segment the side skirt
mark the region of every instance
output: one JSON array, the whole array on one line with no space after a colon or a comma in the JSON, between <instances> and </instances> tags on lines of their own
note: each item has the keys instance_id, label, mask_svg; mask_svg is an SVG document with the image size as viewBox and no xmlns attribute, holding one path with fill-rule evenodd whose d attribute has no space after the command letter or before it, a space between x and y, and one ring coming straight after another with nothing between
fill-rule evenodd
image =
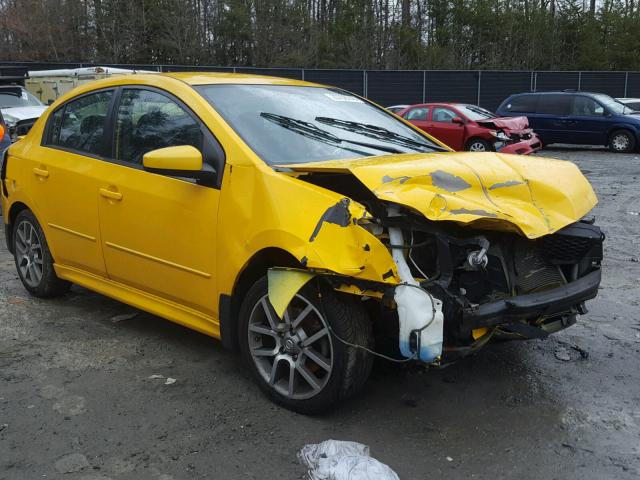
<instances>
[{"instance_id":1,"label":"side skirt","mask_svg":"<svg viewBox=\"0 0 640 480\"><path fill-rule=\"evenodd\" d=\"M56 273L59 277L116 300L207 335L220 339L220 328L218 320L202 313L148 293L96 275L71 267L55 264L54 268Z\"/></svg>"}]
</instances>

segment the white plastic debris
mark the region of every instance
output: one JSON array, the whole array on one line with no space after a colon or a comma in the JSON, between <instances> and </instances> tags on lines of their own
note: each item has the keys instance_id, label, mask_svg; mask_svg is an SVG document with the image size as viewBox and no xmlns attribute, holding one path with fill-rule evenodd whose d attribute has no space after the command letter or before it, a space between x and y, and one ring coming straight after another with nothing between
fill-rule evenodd
<instances>
[{"instance_id":1,"label":"white plastic debris","mask_svg":"<svg viewBox=\"0 0 640 480\"><path fill-rule=\"evenodd\" d=\"M176 381L176 379L175 378L167 377L166 381L163 383L166 385L170 385L175 383Z\"/></svg>"},{"instance_id":2,"label":"white plastic debris","mask_svg":"<svg viewBox=\"0 0 640 480\"><path fill-rule=\"evenodd\" d=\"M298 453L298 457L301 463L308 467L308 480L399 480L397 474L386 465L371 457L368 446L356 442L332 440L327 440L321 443L305 445Z\"/></svg>"}]
</instances>

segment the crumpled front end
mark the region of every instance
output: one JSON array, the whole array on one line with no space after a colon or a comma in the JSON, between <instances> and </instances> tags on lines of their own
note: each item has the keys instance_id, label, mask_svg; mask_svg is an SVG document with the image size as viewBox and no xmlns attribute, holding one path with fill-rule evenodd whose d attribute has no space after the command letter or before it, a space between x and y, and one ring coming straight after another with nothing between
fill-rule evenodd
<instances>
[{"instance_id":1,"label":"crumpled front end","mask_svg":"<svg viewBox=\"0 0 640 480\"><path fill-rule=\"evenodd\" d=\"M507 154L528 155L542 148L542 143L536 133L529 127L529 123L527 117L521 116L519 117L505 117L489 119L482 121L477 121L478 125L492 130L495 134L493 141L493 146L496 151Z\"/></svg>"},{"instance_id":2,"label":"crumpled front end","mask_svg":"<svg viewBox=\"0 0 640 480\"><path fill-rule=\"evenodd\" d=\"M300 180L336 190L365 206L369 214L355 222L376 237L392 256L397 274L385 282L359 282L343 275L322 274L338 290L362 296L375 304L369 311L387 335L397 336L395 342L400 356L430 363L443 363L471 353L495 337L518 339L543 337L575 323L577 315L586 313L585 301L595 297L600 281L604 234L584 216L596 203L595 193L572 163L540 160L522 162L521 157L498 155L438 154L427 158L408 155L396 160L369 159L289 167Z\"/></svg>"}]
</instances>

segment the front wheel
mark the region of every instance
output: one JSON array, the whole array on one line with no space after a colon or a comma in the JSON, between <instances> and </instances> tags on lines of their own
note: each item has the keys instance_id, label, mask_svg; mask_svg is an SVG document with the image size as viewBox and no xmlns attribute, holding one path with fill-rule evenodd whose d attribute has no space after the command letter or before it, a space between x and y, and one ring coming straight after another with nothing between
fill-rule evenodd
<instances>
[{"instance_id":1,"label":"front wheel","mask_svg":"<svg viewBox=\"0 0 640 480\"><path fill-rule=\"evenodd\" d=\"M57 277L53 265L53 260L41 226L31 211L23 210L16 217L12 232L14 257L17 270L24 287L34 296L43 298L59 296L67 292L72 284Z\"/></svg>"},{"instance_id":2,"label":"front wheel","mask_svg":"<svg viewBox=\"0 0 640 480\"><path fill-rule=\"evenodd\" d=\"M487 152L492 150L491 145L485 140L478 138L473 138L468 141L466 146L466 150L472 152Z\"/></svg>"},{"instance_id":3,"label":"front wheel","mask_svg":"<svg viewBox=\"0 0 640 480\"><path fill-rule=\"evenodd\" d=\"M635 138L632 133L626 130L618 130L611 135L609 145L612 151L618 153L629 153L633 151L636 143Z\"/></svg>"},{"instance_id":4,"label":"front wheel","mask_svg":"<svg viewBox=\"0 0 640 480\"><path fill-rule=\"evenodd\" d=\"M346 344L358 345L371 349L373 342L371 324L363 308L349 298L341 298L327 286L313 281L297 293L280 319L269 302L267 278L263 276L248 292L242 305L239 320L240 349L260 387L276 402L292 410L308 414L326 410L357 392L366 382L372 368L372 356L365 351Z\"/></svg>"}]
</instances>

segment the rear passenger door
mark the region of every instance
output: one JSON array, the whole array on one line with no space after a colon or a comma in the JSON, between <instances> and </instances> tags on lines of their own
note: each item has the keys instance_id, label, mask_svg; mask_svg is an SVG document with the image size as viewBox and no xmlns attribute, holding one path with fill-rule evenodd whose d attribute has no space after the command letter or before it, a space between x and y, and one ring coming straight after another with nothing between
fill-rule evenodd
<instances>
[{"instance_id":1,"label":"rear passenger door","mask_svg":"<svg viewBox=\"0 0 640 480\"><path fill-rule=\"evenodd\" d=\"M422 107L415 107L407 111L403 116L405 119L424 131L429 133L429 124L428 119L429 111L429 107L420 106Z\"/></svg>"},{"instance_id":2,"label":"rear passenger door","mask_svg":"<svg viewBox=\"0 0 640 480\"><path fill-rule=\"evenodd\" d=\"M538 99L536 111L536 114L529 117L530 121L534 126L534 131L540 135L544 144L559 143L580 143L575 141L575 137L572 133L572 125L570 122L570 116L573 99L573 95L567 94L541 94ZM533 123L530 119L534 119Z\"/></svg>"},{"instance_id":3,"label":"rear passenger door","mask_svg":"<svg viewBox=\"0 0 640 480\"><path fill-rule=\"evenodd\" d=\"M30 190L35 204L34 208L45 233L56 263L77 268L101 276L107 276L101 250L98 217L97 192L99 181L105 176L108 165L103 161L107 155L108 143L106 138L107 120L115 93L112 89L88 93L68 101L50 115L39 151L29 157L39 159L30 165L33 183Z\"/></svg>"}]
</instances>

